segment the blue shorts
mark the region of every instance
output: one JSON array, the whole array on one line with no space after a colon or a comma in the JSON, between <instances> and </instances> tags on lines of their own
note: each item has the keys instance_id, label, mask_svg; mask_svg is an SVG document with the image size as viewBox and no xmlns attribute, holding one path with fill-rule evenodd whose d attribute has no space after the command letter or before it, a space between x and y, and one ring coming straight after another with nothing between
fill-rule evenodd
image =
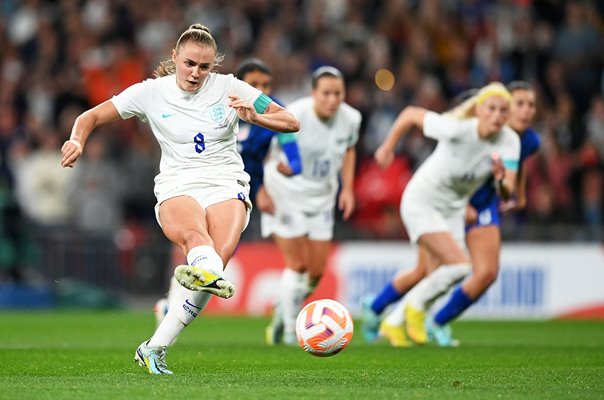
<instances>
[{"instance_id":1,"label":"blue shorts","mask_svg":"<svg viewBox=\"0 0 604 400\"><path fill-rule=\"evenodd\" d=\"M499 199L495 196L492 201L485 206L481 208L477 208L476 210L478 214L477 220L474 224L466 225L465 230L467 232L476 227L481 227L493 225L500 226L499 203Z\"/></svg>"}]
</instances>

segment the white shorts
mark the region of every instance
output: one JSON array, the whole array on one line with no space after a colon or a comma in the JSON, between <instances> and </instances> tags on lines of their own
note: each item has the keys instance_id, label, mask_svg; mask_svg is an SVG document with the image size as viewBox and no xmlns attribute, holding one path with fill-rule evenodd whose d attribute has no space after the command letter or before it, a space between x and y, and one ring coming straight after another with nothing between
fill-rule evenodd
<instances>
[{"instance_id":1,"label":"white shorts","mask_svg":"<svg viewBox=\"0 0 604 400\"><path fill-rule=\"evenodd\" d=\"M196 187L190 187L182 191L174 191L164 198L162 202L171 198L182 196L187 196L196 200L201 207L205 210L212 205L231 199L239 199L245 203L247 214L247 219L243 229L244 231L249 222L252 205L249 198L249 185L238 183L234 185L225 186L213 184L201 184ZM161 202L155 205L155 214L157 222L161 226L159 215Z\"/></svg>"},{"instance_id":2,"label":"white shorts","mask_svg":"<svg viewBox=\"0 0 604 400\"><path fill-rule=\"evenodd\" d=\"M428 233L449 232L453 237L463 248L465 245L464 241L465 237L465 212L464 208L457 210L448 209L446 215L441 211L429 203L417 196L409 195L404 194L400 204L400 213L410 239L413 243L417 243L418 239L423 235Z\"/></svg>"},{"instance_id":3,"label":"white shorts","mask_svg":"<svg viewBox=\"0 0 604 400\"><path fill-rule=\"evenodd\" d=\"M316 213L308 213L290 209L283 211L276 210L274 215L262 213L261 218L261 232L263 237L268 237L273 234L286 238L293 238L305 236L312 240L330 240L333 238L334 218L334 208L330 207Z\"/></svg>"}]
</instances>

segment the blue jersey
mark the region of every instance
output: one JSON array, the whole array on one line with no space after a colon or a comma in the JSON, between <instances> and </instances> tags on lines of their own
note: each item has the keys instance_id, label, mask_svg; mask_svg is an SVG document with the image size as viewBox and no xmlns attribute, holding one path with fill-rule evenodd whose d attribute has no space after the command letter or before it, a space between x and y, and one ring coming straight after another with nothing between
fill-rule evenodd
<instances>
[{"instance_id":1,"label":"blue jersey","mask_svg":"<svg viewBox=\"0 0 604 400\"><path fill-rule=\"evenodd\" d=\"M476 224L467 227L467 229L475 226L498 225L500 224L499 214L498 210L499 206L499 199L496 193L495 185L493 176L491 176L475 193L470 200L470 204L475 208L478 214L478 219ZM519 161L519 166L531 155L539 150L540 142L539 134L533 128L528 128L520 137L521 145L521 149Z\"/></svg>"},{"instance_id":2,"label":"blue jersey","mask_svg":"<svg viewBox=\"0 0 604 400\"><path fill-rule=\"evenodd\" d=\"M280 134L263 127L242 121L240 121L238 140L238 149L244 163L244 169L250 176L250 199L254 202L258 191L263 182L264 174L263 164L270 147L271 142L274 136L278 135L279 141L282 146L294 175L300 173L301 169L301 162L294 134ZM276 103L281 105L276 99L270 98Z\"/></svg>"}]
</instances>

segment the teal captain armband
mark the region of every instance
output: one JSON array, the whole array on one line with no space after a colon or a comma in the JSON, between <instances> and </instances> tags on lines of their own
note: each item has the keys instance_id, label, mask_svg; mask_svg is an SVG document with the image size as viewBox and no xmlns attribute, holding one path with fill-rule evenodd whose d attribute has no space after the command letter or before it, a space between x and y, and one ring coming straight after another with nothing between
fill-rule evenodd
<instances>
[{"instance_id":1,"label":"teal captain armband","mask_svg":"<svg viewBox=\"0 0 604 400\"><path fill-rule=\"evenodd\" d=\"M518 170L519 165L519 161L517 160L503 160L503 164L504 168L512 171L517 172Z\"/></svg>"},{"instance_id":2,"label":"teal captain armband","mask_svg":"<svg viewBox=\"0 0 604 400\"><path fill-rule=\"evenodd\" d=\"M262 93L256 100L254 103L254 107L257 113L262 114L263 114L267 107L272 101L272 99L266 95Z\"/></svg>"},{"instance_id":3,"label":"teal captain armband","mask_svg":"<svg viewBox=\"0 0 604 400\"><path fill-rule=\"evenodd\" d=\"M278 142L281 146L282 145L296 141L296 137L294 133L281 133L277 135Z\"/></svg>"}]
</instances>

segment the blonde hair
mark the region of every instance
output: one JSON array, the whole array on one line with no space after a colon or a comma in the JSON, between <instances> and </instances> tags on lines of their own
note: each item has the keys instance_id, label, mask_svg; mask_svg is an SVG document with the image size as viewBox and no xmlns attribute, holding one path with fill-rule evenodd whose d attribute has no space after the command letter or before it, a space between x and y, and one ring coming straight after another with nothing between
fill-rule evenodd
<instances>
[{"instance_id":1,"label":"blonde hair","mask_svg":"<svg viewBox=\"0 0 604 400\"><path fill-rule=\"evenodd\" d=\"M474 95L467 99L457 106L443 114L457 119L465 119L473 117L476 115L475 108L483 103L489 98L495 96L499 96L504 98L509 101L511 101L512 97L510 93L502 83L498 82L492 82L483 87Z\"/></svg>"},{"instance_id":2,"label":"blonde hair","mask_svg":"<svg viewBox=\"0 0 604 400\"><path fill-rule=\"evenodd\" d=\"M193 42L201 46L209 46L215 51L214 66L218 66L225 56L218 53L216 43L210 32L209 28L201 24L192 24L187 30L182 33L176 43L175 50L178 53L181 47L188 42ZM174 61L170 58L160 62L152 74L157 78L173 74L176 72L176 66Z\"/></svg>"}]
</instances>

